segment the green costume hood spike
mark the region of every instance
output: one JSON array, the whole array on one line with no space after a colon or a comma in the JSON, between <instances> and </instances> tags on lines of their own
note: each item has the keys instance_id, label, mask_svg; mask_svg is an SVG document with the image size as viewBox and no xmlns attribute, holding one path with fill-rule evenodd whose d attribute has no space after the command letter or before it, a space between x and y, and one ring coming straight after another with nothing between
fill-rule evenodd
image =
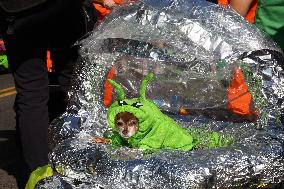
<instances>
[{"instance_id":1,"label":"green costume hood spike","mask_svg":"<svg viewBox=\"0 0 284 189\"><path fill-rule=\"evenodd\" d=\"M149 73L146 77L142 82L140 88L140 99L141 101L145 101L146 99L146 93L147 85L149 82L150 81L151 81L154 75L152 74L154 73Z\"/></svg>"},{"instance_id":2,"label":"green costume hood spike","mask_svg":"<svg viewBox=\"0 0 284 189\"><path fill-rule=\"evenodd\" d=\"M122 100L125 99L125 93L120 84L119 84L113 80L109 79L108 80L108 81L116 90L118 94L118 100Z\"/></svg>"}]
</instances>

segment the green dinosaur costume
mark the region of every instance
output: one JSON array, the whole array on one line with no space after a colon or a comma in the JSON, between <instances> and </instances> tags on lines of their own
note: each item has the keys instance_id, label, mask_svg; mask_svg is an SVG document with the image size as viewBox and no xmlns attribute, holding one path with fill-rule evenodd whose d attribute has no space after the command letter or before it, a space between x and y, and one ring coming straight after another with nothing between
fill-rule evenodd
<instances>
[{"instance_id":1,"label":"green dinosaur costume","mask_svg":"<svg viewBox=\"0 0 284 189\"><path fill-rule=\"evenodd\" d=\"M159 109L151 100L147 99L145 95L147 83L153 78L153 74L150 72L142 82L140 90L140 97L131 99L125 99L125 95L123 89L119 84L112 80L108 80L111 84L116 90L118 94L118 101L114 102L110 107L108 111L108 120L109 124L113 131L113 136L111 136L112 142L115 145L127 145L131 147L139 148L144 149L168 149L187 150L191 150L199 142L196 138L195 140L188 131L180 127L173 119L162 113ZM127 139L122 138L118 133L118 131L115 125L115 118L117 114L122 112L128 112L133 114L139 121L139 129L137 133L131 137ZM210 137L209 146L212 147L220 146L220 135L214 131Z\"/></svg>"}]
</instances>

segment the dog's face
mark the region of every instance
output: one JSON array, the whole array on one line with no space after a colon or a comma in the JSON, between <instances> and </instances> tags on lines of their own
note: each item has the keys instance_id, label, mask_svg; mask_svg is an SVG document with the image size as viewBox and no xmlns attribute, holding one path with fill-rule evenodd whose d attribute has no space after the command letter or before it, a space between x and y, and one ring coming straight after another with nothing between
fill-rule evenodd
<instances>
[{"instance_id":1,"label":"dog's face","mask_svg":"<svg viewBox=\"0 0 284 189\"><path fill-rule=\"evenodd\" d=\"M137 118L131 113L127 112L122 112L118 114L117 114L115 118L115 125L118 130L119 133L121 137L126 138L126 139L132 136L138 131L139 127L139 122Z\"/></svg>"}]
</instances>

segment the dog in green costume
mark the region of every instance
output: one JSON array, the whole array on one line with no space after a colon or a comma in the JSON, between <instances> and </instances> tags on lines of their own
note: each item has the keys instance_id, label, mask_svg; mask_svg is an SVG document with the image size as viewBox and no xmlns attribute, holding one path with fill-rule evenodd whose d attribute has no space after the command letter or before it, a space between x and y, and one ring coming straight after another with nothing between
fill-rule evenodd
<instances>
[{"instance_id":1,"label":"dog in green costume","mask_svg":"<svg viewBox=\"0 0 284 189\"><path fill-rule=\"evenodd\" d=\"M142 82L140 90L140 97L131 99L125 99L125 95L123 89L119 84L112 80L108 80L111 84L116 90L118 94L118 100L111 105L108 111L108 120L109 124L112 129L114 134L111 138L113 143L124 145L127 145L131 147L145 149L166 149L191 150L194 145L194 141L192 136L184 129L177 125L175 121L161 112L157 106L150 100L146 98L146 87L148 82L153 78L153 74L150 72ZM134 115L138 120L139 127L137 132L132 136L128 138L124 138L119 135L119 132L115 122L117 115L123 112L128 112Z\"/></svg>"},{"instance_id":2,"label":"dog in green costume","mask_svg":"<svg viewBox=\"0 0 284 189\"><path fill-rule=\"evenodd\" d=\"M152 100L146 98L146 88L149 81L153 78L153 74L150 72L142 82L140 90L140 98L126 99L125 94L122 88L119 84L112 80L108 80L115 89L118 94L118 100L111 105L108 110L108 121L111 128L112 128L113 134L110 138L113 145L116 146L126 146L143 149L173 149L186 151L188 150L192 150L195 145L199 143L198 139L194 139L192 135L186 130L180 127L173 119L162 113ZM116 122L118 115L125 112L127 112L133 115L137 118L138 122L138 127L136 131L133 135L127 137L122 135ZM210 142L209 146L212 147L222 146L220 142L220 135L214 131L210 136ZM101 140L96 140L99 144Z\"/></svg>"}]
</instances>

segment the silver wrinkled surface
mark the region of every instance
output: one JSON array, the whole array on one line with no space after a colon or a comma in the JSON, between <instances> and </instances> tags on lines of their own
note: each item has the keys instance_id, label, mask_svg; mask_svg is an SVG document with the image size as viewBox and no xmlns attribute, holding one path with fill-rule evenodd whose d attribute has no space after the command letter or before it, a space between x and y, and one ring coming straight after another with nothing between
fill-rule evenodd
<instances>
[{"instance_id":1,"label":"silver wrinkled surface","mask_svg":"<svg viewBox=\"0 0 284 189\"><path fill-rule=\"evenodd\" d=\"M199 0L146 0L117 8L89 37L82 41L81 56L81 65L74 80L74 88L70 95L70 105L67 111L50 125L50 145L53 149L50 158L52 165L63 176L54 176L38 184L36 188L104 188L108 189L131 188L246 188L259 186L265 188L283 186L284 176L284 130L280 120L280 114L283 108L284 83L283 70L279 64L283 64L283 56L273 42L231 10ZM147 94L162 110L170 115L185 128L189 130L196 128L220 132L224 135L230 135L234 140L234 144L230 147L215 149L200 149L188 152L182 152L166 150L145 151L123 147L115 150L111 146L91 143L93 136L102 136L109 131L106 116L107 108L103 105L104 85L107 74L113 65L118 67L116 81L122 84L128 98L136 97L141 79L149 72L155 72L155 80L148 85ZM236 123L225 119L222 113L227 104L226 93L228 86L223 84L231 80L233 67L245 65L251 76L247 82L251 90L257 94L254 102L260 116L256 122L250 123L243 121ZM200 111L211 110L212 118L203 115L187 116L179 116L177 109L181 105ZM218 69L218 63L222 59L225 64Z\"/></svg>"}]
</instances>

